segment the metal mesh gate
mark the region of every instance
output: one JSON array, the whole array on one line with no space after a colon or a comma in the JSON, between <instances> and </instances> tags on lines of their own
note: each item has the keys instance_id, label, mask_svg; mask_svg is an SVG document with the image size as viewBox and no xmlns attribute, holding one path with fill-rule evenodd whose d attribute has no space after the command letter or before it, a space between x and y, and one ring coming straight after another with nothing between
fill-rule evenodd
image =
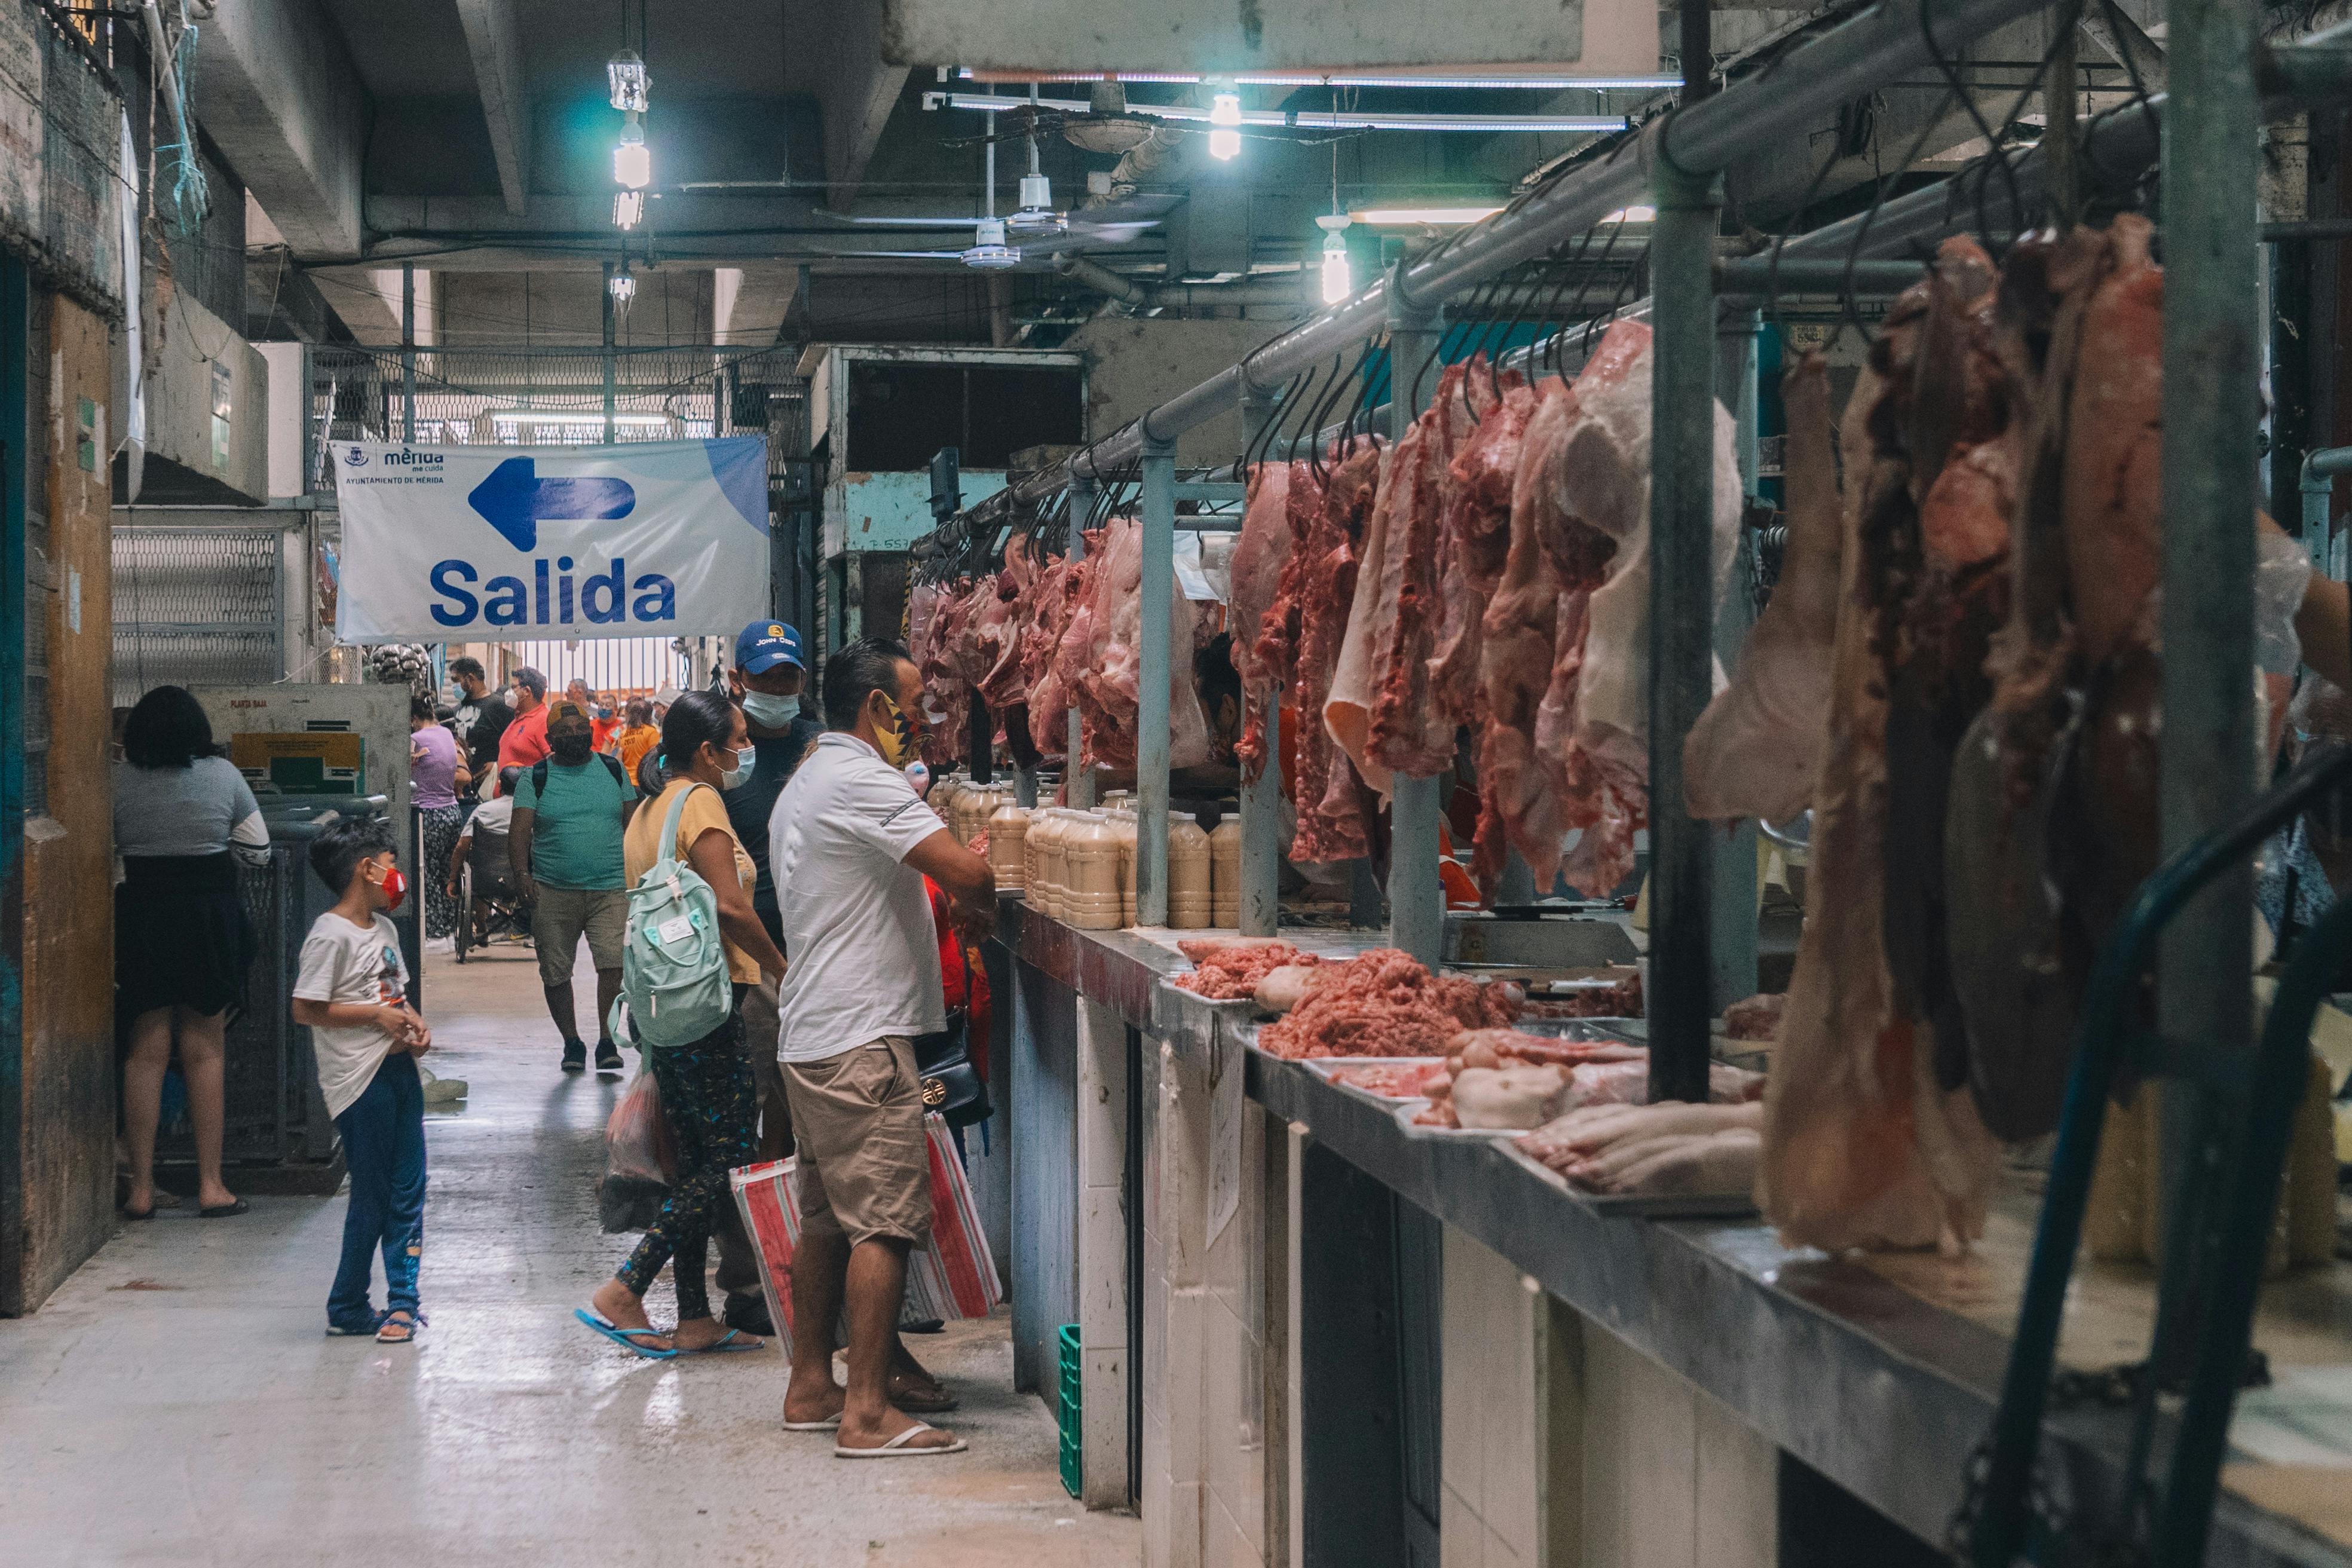
<instances>
[{"instance_id":1,"label":"metal mesh gate","mask_svg":"<svg viewBox=\"0 0 2352 1568\"><path fill-rule=\"evenodd\" d=\"M273 682L285 674L283 536L278 530L138 527L116 528L111 545L113 585L113 701L122 707L158 684L249 684Z\"/></svg>"}]
</instances>

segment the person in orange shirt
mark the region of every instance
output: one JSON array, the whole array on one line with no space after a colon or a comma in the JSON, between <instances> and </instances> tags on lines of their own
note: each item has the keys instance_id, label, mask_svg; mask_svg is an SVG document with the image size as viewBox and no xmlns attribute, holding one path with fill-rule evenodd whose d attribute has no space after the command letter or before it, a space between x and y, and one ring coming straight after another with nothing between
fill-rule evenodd
<instances>
[{"instance_id":1,"label":"person in orange shirt","mask_svg":"<svg viewBox=\"0 0 2352 1568\"><path fill-rule=\"evenodd\" d=\"M627 702L625 711L625 722L619 731L616 743L618 758L629 777L636 779L643 758L659 743L660 732L653 721L652 704L646 698L634 698Z\"/></svg>"}]
</instances>

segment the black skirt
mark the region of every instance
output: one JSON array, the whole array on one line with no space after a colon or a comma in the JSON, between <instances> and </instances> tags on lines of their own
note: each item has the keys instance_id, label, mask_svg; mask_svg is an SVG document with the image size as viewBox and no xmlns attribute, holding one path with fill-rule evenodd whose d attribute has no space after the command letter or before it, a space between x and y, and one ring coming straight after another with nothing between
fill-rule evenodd
<instances>
[{"instance_id":1,"label":"black skirt","mask_svg":"<svg viewBox=\"0 0 2352 1568\"><path fill-rule=\"evenodd\" d=\"M257 953L256 932L240 900L236 860L229 851L187 857L125 857L126 880L116 889L116 979L119 1016L126 1021L158 1008L179 1005L205 1016L244 1008L247 973Z\"/></svg>"}]
</instances>

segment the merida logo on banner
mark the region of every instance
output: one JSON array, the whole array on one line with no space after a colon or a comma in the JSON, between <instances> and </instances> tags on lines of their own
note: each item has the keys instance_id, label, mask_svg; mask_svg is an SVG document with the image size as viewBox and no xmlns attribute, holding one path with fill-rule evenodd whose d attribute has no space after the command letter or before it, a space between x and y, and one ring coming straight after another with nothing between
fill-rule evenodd
<instances>
[{"instance_id":1,"label":"merida logo on banner","mask_svg":"<svg viewBox=\"0 0 2352 1568\"><path fill-rule=\"evenodd\" d=\"M459 557L439 561L429 572L430 587L439 599L429 607L436 623L454 628L482 622L493 626L663 622L676 619L676 589L669 577L650 572L630 578L624 558L610 558L608 571L594 571L575 584L573 557L557 557L552 580L548 558L532 560L533 583L505 574L482 581L478 566ZM540 479L530 457L515 457L502 462L467 495L470 508L515 550L534 552L541 521L618 520L635 509L635 490L625 480L607 478ZM479 581L481 595L469 591Z\"/></svg>"}]
</instances>

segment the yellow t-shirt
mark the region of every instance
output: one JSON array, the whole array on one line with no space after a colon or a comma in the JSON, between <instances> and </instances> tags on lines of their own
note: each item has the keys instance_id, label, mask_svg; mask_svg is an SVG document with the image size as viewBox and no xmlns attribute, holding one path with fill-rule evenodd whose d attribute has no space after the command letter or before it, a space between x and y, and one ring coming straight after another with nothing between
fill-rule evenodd
<instances>
[{"instance_id":1,"label":"yellow t-shirt","mask_svg":"<svg viewBox=\"0 0 2352 1568\"><path fill-rule=\"evenodd\" d=\"M627 884L633 888L660 858L659 834L680 789L694 790L681 812L675 857L682 862L688 862L692 845L706 832L714 828L726 834L732 848L740 884L747 897L756 889L756 868L731 826L719 792L686 780L669 783L659 796L638 805L625 833L624 848ZM725 945L732 982L756 984L761 977L759 963L729 941Z\"/></svg>"}]
</instances>

